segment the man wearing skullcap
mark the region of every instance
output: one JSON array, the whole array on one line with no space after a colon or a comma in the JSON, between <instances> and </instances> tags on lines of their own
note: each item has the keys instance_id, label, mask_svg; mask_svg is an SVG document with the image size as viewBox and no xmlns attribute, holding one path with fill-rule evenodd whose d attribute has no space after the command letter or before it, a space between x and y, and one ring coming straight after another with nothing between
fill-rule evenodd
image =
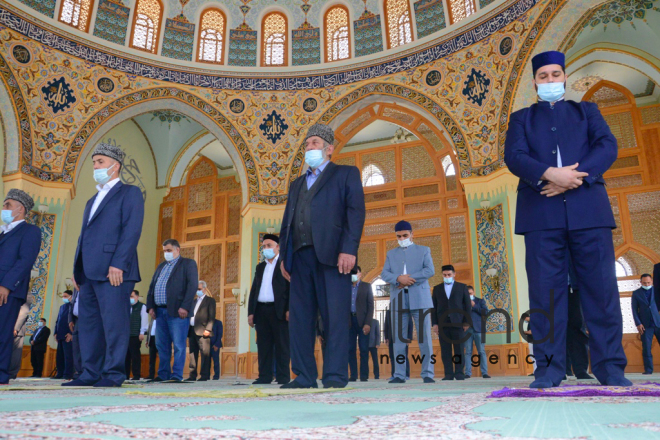
<instances>
[{"instance_id":1,"label":"man wearing skullcap","mask_svg":"<svg viewBox=\"0 0 660 440\"><path fill-rule=\"evenodd\" d=\"M595 103L564 100L566 78L564 54L552 51L539 54L532 59L534 85L538 95L538 103L513 113L510 118L505 147L505 161L512 173L519 177L515 233L524 235L526 246L526 268L528 277L534 354L538 362L531 388L545 388L558 386L565 376L566 349L568 257L573 261L581 296L580 300L590 337L591 368L601 384L615 386L630 386L631 382L623 376L627 361L622 346L622 318L616 277L612 230L616 227L603 176L617 158L617 142Z\"/></svg>"},{"instance_id":2,"label":"man wearing skullcap","mask_svg":"<svg viewBox=\"0 0 660 440\"><path fill-rule=\"evenodd\" d=\"M314 355L315 327L319 310L323 324L327 355L324 360L322 381L325 388L343 388L348 382L349 322L351 303L351 270L356 266L357 254L365 219L365 202L359 168L352 166L336 165L330 161L334 148L334 132L328 125L316 124L309 129L304 140L307 171L291 184L281 227L281 266L283 276L290 280L290 335L292 370L298 377L283 388L317 388L317 367Z\"/></svg>"},{"instance_id":3,"label":"man wearing skullcap","mask_svg":"<svg viewBox=\"0 0 660 440\"><path fill-rule=\"evenodd\" d=\"M74 284L79 290L79 308L78 312L79 340L83 371L76 380L62 384L68 386L120 387L125 379L125 359L128 348L130 328L130 295L136 282L140 281L137 247L141 235L144 212L144 202L140 189L135 186L123 184L119 177L125 154L121 149L114 145L100 143L92 154L95 181L98 193L87 202L84 212L81 231L74 259Z\"/></svg>"},{"instance_id":4,"label":"man wearing skullcap","mask_svg":"<svg viewBox=\"0 0 660 440\"><path fill-rule=\"evenodd\" d=\"M276 368L276 379L279 384L283 385L290 382L290 358L288 321L289 317L289 296L290 284L282 274L279 256L279 237L274 234L267 234L263 236L262 249L263 261L256 266L248 304L248 322L250 326L256 329L258 356L259 378L253 384L270 384L273 379L273 359L275 356Z\"/></svg>"},{"instance_id":5,"label":"man wearing skullcap","mask_svg":"<svg viewBox=\"0 0 660 440\"><path fill-rule=\"evenodd\" d=\"M390 284L390 309L392 313L392 336L394 340L394 357L395 369L393 379L388 383L406 383L406 360L407 356L406 347L411 338L409 322L412 319L417 330L420 353L422 360L422 376L424 383L434 383L434 371L435 357L432 350L431 328L433 311L433 302L428 279L434 276L435 271L429 247L414 244L412 226L408 221L400 221L395 226L396 238L399 246L387 252L386 260L381 276L382 280Z\"/></svg>"},{"instance_id":6,"label":"man wearing skullcap","mask_svg":"<svg viewBox=\"0 0 660 440\"><path fill-rule=\"evenodd\" d=\"M41 246L41 232L38 227L27 223L25 219L34 206L34 200L25 192L18 189L10 189L4 201L1 216L2 223L0 231L0 385L7 385L10 378L9 372L12 355L14 336L14 329L21 307L27 298L31 272Z\"/></svg>"}]
</instances>

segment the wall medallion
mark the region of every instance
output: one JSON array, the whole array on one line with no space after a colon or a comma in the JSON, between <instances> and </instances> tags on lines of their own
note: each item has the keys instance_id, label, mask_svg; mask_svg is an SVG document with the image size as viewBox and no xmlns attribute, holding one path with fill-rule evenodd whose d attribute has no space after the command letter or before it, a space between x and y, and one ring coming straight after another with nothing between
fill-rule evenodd
<instances>
[{"instance_id":1,"label":"wall medallion","mask_svg":"<svg viewBox=\"0 0 660 440\"><path fill-rule=\"evenodd\" d=\"M235 114L239 114L241 113L245 110L245 106L244 102L240 99L234 99L230 101L229 106L230 111Z\"/></svg>"},{"instance_id":2,"label":"wall medallion","mask_svg":"<svg viewBox=\"0 0 660 440\"><path fill-rule=\"evenodd\" d=\"M16 61L22 64L28 64L31 60L31 54L29 50L25 46L21 45L15 45L12 50L13 57L17 60Z\"/></svg>"},{"instance_id":3,"label":"wall medallion","mask_svg":"<svg viewBox=\"0 0 660 440\"><path fill-rule=\"evenodd\" d=\"M513 40L511 37L507 36L500 41L499 47L499 51L502 56L507 56L512 51L513 47Z\"/></svg>"},{"instance_id":4,"label":"wall medallion","mask_svg":"<svg viewBox=\"0 0 660 440\"><path fill-rule=\"evenodd\" d=\"M263 123L259 127L259 128L266 139L270 141L274 144L282 137L284 133L289 127L285 122L283 118L274 110L263 119Z\"/></svg>"},{"instance_id":5,"label":"wall medallion","mask_svg":"<svg viewBox=\"0 0 660 440\"><path fill-rule=\"evenodd\" d=\"M441 82L442 78L442 74L437 70L430 70L426 76L426 77L425 81L428 86L433 87L437 86Z\"/></svg>"},{"instance_id":6,"label":"wall medallion","mask_svg":"<svg viewBox=\"0 0 660 440\"><path fill-rule=\"evenodd\" d=\"M110 93L115 89L115 85L111 78L105 77L101 77L97 82L97 86L99 90L103 93Z\"/></svg>"},{"instance_id":7,"label":"wall medallion","mask_svg":"<svg viewBox=\"0 0 660 440\"><path fill-rule=\"evenodd\" d=\"M317 109L318 104L317 100L314 98L310 97L306 99L305 99L303 103L303 110L307 112L312 112Z\"/></svg>"},{"instance_id":8,"label":"wall medallion","mask_svg":"<svg viewBox=\"0 0 660 440\"><path fill-rule=\"evenodd\" d=\"M76 103L76 98L70 85L66 82L64 77L60 77L59 79L51 81L41 88L42 98L49 108L50 107L54 114L69 108L70 105Z\"/></svg>"},{"instance_id":9,"label":"wall medallion","mask_svg":"<svg viewBox=\"0 0 660 440\"><path fill-rule=\"evenodd\" d=\"M471 72L468 76L464 83L464 87L462 93L466 98L469 101L476 105L481 106L488 92L491 81L485 74L473 68Z\"/></svg>"}]
</instances>

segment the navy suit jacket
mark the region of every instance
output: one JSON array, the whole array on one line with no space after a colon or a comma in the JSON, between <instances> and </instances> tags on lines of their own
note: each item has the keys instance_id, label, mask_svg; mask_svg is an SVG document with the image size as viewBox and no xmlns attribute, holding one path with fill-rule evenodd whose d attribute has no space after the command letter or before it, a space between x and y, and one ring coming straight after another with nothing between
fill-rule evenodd
<instances>
[{"instance_id":1,"label":"navy suit jacket","mask_svg":"<svg viewBox=\"0 0 660 440\"><path fill-rule=\"evenodd\" d=\"M74 278L79 283L83 283L85 279L96 281L106 281L110 266L123 270L123 281L141 282L138 261L137 246L141 235L144 215L144 201L141 190L137 186L123 184L120 180L106 195L90 220L90 212L98 193L87 202L83 217L83 222L74 261Z\"/></svg>"},{"instance_id":2,"label":"navy suit jacket","mask_svg":"<svg viewBox=\"0 0 660 440\"><path fill-rule=\"evenodd\" d=\"M40 251L41 243L41 231L37 226L29 224L24 221L17 225L7 234L0 235L0 286L7 288L10 291L9 296L24 300L25 301L28 293L31 271Z\"/></svg>"},{"instance_id":3,"label":"navy suit jacket","mask_svg":"<svg viewBox=\"0 0 660 440\"><path fill-rule=\"evenodd\" d=\"M47 343L50 336L51 330L45 325L41 330L37 329L30 338L30 342L35 342L31 346L31 350L37 352L45 352L47 349Z\"/></svg>"},{"instance_id":4,"label":"navy suit jacket","mask_svg":"<svg viewBox=\"0 0 660 440\"><path fill-rule=\"evenodd\" d=\"M67 334L71 333L68 323L69 323L69 316L71 312L72 308L71 303L61 305L56 322L54 330L56 340L60 341L65 339Z\"/></svg>"},{"instance_id":5,"label":"navy suit jacket","mask_svg":"<svg viewBox=\"0 0 660 440\"><path fill-rule=\"evenodd\" d=\"M480 333L484 331L482 324L482 317L487 315L488 311L488 308L484 299L475 296L474 300L475 304L472 308L471 313L471 317L473 322L472 326L475 332L479 332Z\"/></svg>"},{"instance_id":6,"label":"navy suit jacket","mask_svg":"<svg viewBox=\"0 0 660 440\"><path fill-rule=\"evenodd\" d=\"M336 266L340 253L357 256L358 249L366 216L364 195L359 168L352 166L336 165L330 161L314 184L318 189L311 202L312 229L315 252L320 263L330 266ZM293 219L299 192L302 186L307 184L306 172L294 181L291 185L280 231L281 243L281 258L284 263L287 272L291 273L293 250Z\"/></svg>"},{"instance_id":7,"label":"navy suit jacket","mask_svg":"<svg viewBox=\"0 0 660 440\"><path fill-rule=\"evenodd\" d=\"M652 289L651 300L651 305L646 297L646 291L640 287L632 293L631 303L633 316L636 326L643 324L645 328L649 328L652 324L656 327L660 327L660 316L658 302L658 298L655 293L655 289Z\"/></svg>"},{"instance_id":8,"label":"navy suit jacket","mask_svg":"<svg viewBox=\"0 0 660 440\"><path fill-rule=\"evenodd\" d=\"M505 145L505 162L512 173L520 178L518 189L515 233L522 234L533 231L566 228L566 218L569 230L602 227L616 227L602 175L608 170L617 157L617 141L595 104L588 102L558 101L552 108L548 102L540 102L511 114ZM581 186L557 196L549 197L540 194L545 182L539 184L541 177L549 167L557 167L557 147L560 151L563 167L579 163L578 171L589 173Z\"/></svg>"},{"instance_id":9,"label":"navy suit jacket","mask_svg":"<svg viewBox=\"0 0 660 440\"><path fill-rule=\"evenodd\" d=\"M178 310L181 308L188 311L188 316L192 318L193 307L193 303L198 287L198 269L195 260L186 258L180 256L170 274L166 284L166 297L168 314L172 317L178 317ZM147 310L156 309L155 296L155 287L159 276L166 263L164 260L157 268L150 285L147 298Z\"/></svg>"},{"instance_id":10,"label":"navy suit jacket","mask_svg":"<svg viewBox=\"0 0 660 440\"><path fill-rule=\"evenodd\" d=\"M222 348L223 326L222 321L215 319L213 326L212 334L211 339L211 343L212 347Z\"/></svg>"}]
</instances>

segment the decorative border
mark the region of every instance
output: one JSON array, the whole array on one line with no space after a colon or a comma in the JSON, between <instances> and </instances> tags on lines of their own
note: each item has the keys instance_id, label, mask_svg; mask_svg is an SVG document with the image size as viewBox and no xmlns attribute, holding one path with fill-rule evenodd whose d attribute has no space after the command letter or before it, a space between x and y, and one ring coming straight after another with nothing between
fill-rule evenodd
<instances>
[{"instance_id":1,"label":"decorative border","mask_svg":"<svg viewBox=\"0 0 660 440\"><path fill-rule=\"evenodd\" d=\"M22 18L5 8L0 7L0 24L42 44L83 60L132 75L190 86L218 88L228 90L249 90L256 91L313 89L347 84L392 74L415 68L450 55L489 37L516 20L534 6L539 0L520 0L489 20L453 38L413 54L381 64L338 73L305 77L269 78L243 78L189 73L146 64L110 54L82 44L44 29Z\"/></svg>"},{"instance_id":2,"label":"decorative border","mask_svg":"<svg viewBox=\"0 0 660 440\"><path fill-rule=\"evenodd\" d=\"M33 267L40 273L34 281L30 292L33 296L33 301L28 316L26 331L27 336L32 335L37 328L38 320L44 316L44 308L47 292L47 283L49 275L50 264L57 214L44 214L40 228L42 236L39 254ZM28 223L35 225L40 214L35 211L30 211L28 218Z\"/></svg>"}]
</instances>

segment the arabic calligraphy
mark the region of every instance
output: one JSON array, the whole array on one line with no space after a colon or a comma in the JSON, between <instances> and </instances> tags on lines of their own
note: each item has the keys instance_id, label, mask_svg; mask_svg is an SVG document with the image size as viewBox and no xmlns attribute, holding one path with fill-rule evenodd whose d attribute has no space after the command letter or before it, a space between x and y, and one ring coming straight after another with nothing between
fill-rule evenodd
<instances>
[{"instance_id":1,"label":"arabic calligraphy","mask_svg":"<svg viewBox=\"0 0 660 440\"><path fill-rule=\"evenodd\" d=\"M284 133L289 127L285 122L283 118L273 110L271 114L270 114L264 118L263 122L259 127L266 139L270 141L274 144L282 137Z\"/></svg>"},{"instance_id":2,"label":"arabic calligraphy","mask_svg":"<svg viewBox=\"0 0 660 440\"><path fill-rule=\"evenodd\" d=\"M104 93L110 93L114 90L115 86L114 82L109 78L105 77L101 77L97 82L97 86L100 91Z\"/></svg>"},{"instance_id":3,"label":"arabic calligraphy","mask_svg":"<svg viewBox=\"0 0 660 440\"><path fill-rule=\"evenodd\" d=\"M513 41L511 37L507 36L501 40L499 47L499 51L502 56L506 56L507 55L512 51L513 47Z\"/></svg>"},{"instance_id":4,"label":"arabic calligraphy","mask_svg":"<svg viewBox=\"0 0 660 440\"><path fill-rule=\"evenodd\" d=\"M312 112L317 109L318 104L317 100L311 97L304 100L303 105L303 110L307 112Z\"/></svg>"},{"instance_id":5,"label":"arabic calligraphy","mask_svg":"<svg viewBox=\"0 0 660 440\"><path fill-rule=\"evenodd\" d=\"M488 92L491 81L485 74L476 70L473 67L471 72L464 83L465 87L462 91L462 94L470 101L474 104L481 106Z\"/></svg>"},{"instance_id":6,"label":"arabic calligraphy","mask_svg":"<svg viewBox=\"0 0 660 440\"><path fill-rule=\"evenodd\" d=\"M146 187L142 181L141 177L141 173L138 165L133 157L127 156L121 169L120 176L123 183L133 185L139 187L142 193L144 201L146 201L147 194Z\"/></svg>"},{"instance_id":7,"label":"arabic calligraphy","mask_svg":"<svg viewBox=\"0 0 660 440\"><path fill-rule=\"evenodd\" d=\"M431 70L427 75L425 80L427 85L432 87L436 86L441 82L442 76L440 72L436 70Z\"/></svg>"},{"instance_id":8,"label":"arabic calligraphy","mask_svg":"<svg viewBox=\"0 0 660 440\"><path fill-rule=\"evenodd\" d=\"M22 64L28 64L31 60L31 55L29 51L25 46L21 45L17 45L13 47L12 52L13 55L16 60L17 61Z\"/></svg>"},{"instance_id":9,"label":"arabic calligraphy","mask_svg":"<svg viewBox=\"0 0 660 440\"><path fill-rule=\"evenodd\" d=\"M60 111L67 109L72 104L76 102L76 99L72 89L65 81L64 77L50 82L41 88L42 97L45 102L52 110L55 115Z\"/></svg>"},{"instance_id":10,"label":"arabic calligraphy","mask_svg":"<svg viewBox=\"0 0 660 440\"><path fill-rule=\"evenodd\" d=\"M233 99L229 104L229 108L233 113L238 114L242 113L245 109L245 105L243 101L239 99Z\"/></svg>"}]
</instances>

